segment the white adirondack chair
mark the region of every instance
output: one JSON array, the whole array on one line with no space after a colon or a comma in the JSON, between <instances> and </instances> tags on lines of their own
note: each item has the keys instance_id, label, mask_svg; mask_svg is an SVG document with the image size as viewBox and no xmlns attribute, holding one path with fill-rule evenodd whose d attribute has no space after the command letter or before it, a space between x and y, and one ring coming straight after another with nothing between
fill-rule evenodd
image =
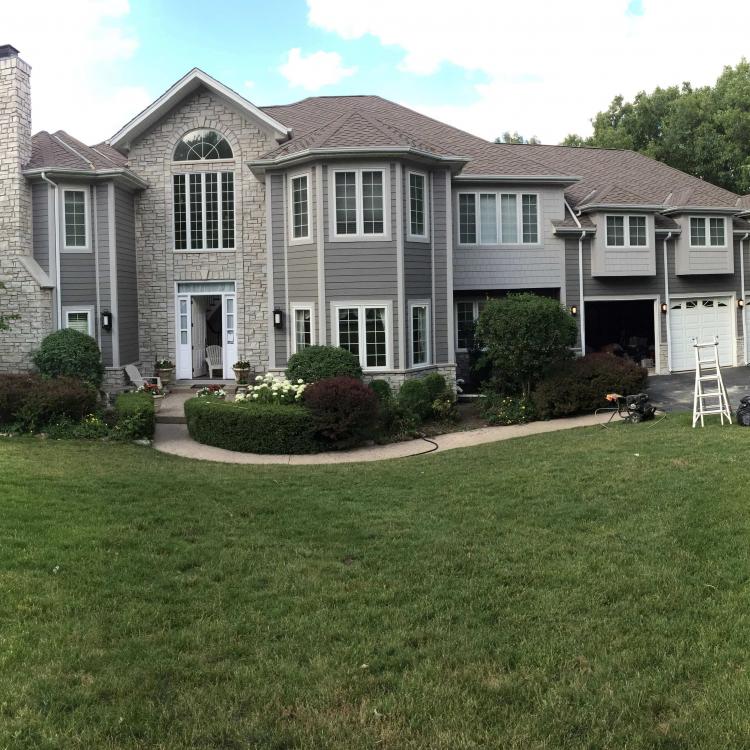
<instances>
[{"instance_id":1,"label":"white adirondack chair","mask_svg":"<svg viewBox=\"0 0 750 750\"><path fill-rule=\"evenodd\" d=\"M133 385L137 388L141 388L145 383L158 386L160 389L162 386L161 379L158 377L143 377L135 365L129 364L124 367L125 373Z\"/></svg>"},{"instance_id":2,"label":"white adirondack chair","mask_svg":"<svg viewBox=\"0 0 750 750\"><path fill-rule=\"evenodd\" d=\"M205 361L209 371L209 378L213 377L213 370L220 370L220 377L223 377L224 372L222 347L217 345L211 345L206 347L206 356Z\"/></svg>"}]
</instances>

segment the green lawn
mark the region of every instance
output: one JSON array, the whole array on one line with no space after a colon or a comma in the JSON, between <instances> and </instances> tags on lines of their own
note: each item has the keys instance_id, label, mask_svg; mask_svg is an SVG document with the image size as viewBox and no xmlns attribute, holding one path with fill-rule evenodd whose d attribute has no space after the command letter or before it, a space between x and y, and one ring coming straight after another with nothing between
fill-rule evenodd
<instances>
[{"instance_id":1,"label":"green lawn","mask_svg":"<svg viewBox=\"0 0 750 750\"><path fill-rule=\"evenodd\" d=\"M0 749L129 748L741 748L750 746L750 431L734 427L691 430L685 416L656 424L575 430L395 462L314 468L238 467L181 460L137 446L13 439L0 440Z\"/></svg>"}]
</instances>

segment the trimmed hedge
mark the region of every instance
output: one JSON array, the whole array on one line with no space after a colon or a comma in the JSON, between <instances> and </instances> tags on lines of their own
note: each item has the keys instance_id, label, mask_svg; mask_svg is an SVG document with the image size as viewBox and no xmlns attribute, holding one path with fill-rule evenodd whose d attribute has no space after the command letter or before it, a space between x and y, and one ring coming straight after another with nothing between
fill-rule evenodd
<instances>
[{"instance_id":1,"label":"trimmed hedge","mask_svg":"<svg viewBox=\"0 0 750 750\"><path fill-rule=\"evenodd\" d=\"M98 389L101 385L104 373L100 350L95 340L86 334L69 328L55 331L44 338L39 349L33 356L33 362L43 376L50 378L65 376L79 379Z\"/></svg>"},{"instance_id":2,"label":"trimmed hedge","mask_svg":"<svg viewBox=\"0 0 750 750\"><path fill-rule=\"evenodd\" d=\"M120 394L116 397L114 408L116 422L115 427L117 436L124 439L152 439L155 431L155 409L153 397L146 392L129 392Z\"/></svg>"},{"instance_id":3,"label":"trimmed hedge","mask_svg":"<svg viewBox=\"0 0 750 750\"><path fill-rule=\"evenodd\" d=\"M432 402L431 395L423 379L414 379L412 380L406 380L400 387L398 394L398 403L405 412L412 415L421 422L429 418L432 413Z\"/></svg>"},{"instance_id":4,"label":"trimmed hedge","mask_svg":"<svg viewBox=\"0 0 750 750\"><path fill-rule=\"evenodd\" d=\"M305 384L311 384L329 378L346 376L358 379L362 379L362 370L357 358L347 350L338 347L317 345L308 347L292 355L289 359L286 372L287 378L294 383L301 379Z\"/></svg>"},{"instance_id":5,"label":"trimmed hedge","mask_svg":"<svg viewBox=\"0 0 750 750\"><path fill-rule=\"evenodd\" d=\"M616 392L627 396L644 390L648 371L629 360L616 357L610 354L596 353L564 363L554 374L539 383L532 395L532 401L538 418L546 419L594 411L609 405L605 398L607 393Z\"/></svg>"},{"instance_id":6,"label":"trimmed hedge","mask_svg":"<svg viewBox=\"0 0 750 750\"><path fill-rule=\"evenodd\" d=\"M197 442L234 451L267 454L294 454L313 453L321 450L321 445L316 438L314 425L308 408L299 405L257 404L236 404L215 399L193 398L185 403L185 412L189 434Z\"/></svg>"}]
</instances>

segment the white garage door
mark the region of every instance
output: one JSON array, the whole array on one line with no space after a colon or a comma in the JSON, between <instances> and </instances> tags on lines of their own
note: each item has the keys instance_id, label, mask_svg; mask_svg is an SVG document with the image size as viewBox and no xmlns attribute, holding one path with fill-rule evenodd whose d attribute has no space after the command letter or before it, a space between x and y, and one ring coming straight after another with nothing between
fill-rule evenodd
<instances>
[{"instance_id":1,"label":"white garage door","mask_svg":"<svg viewBox=\"0 0 750 750\"><path fill-rule=\"evenodd\" d=\"M709 342L718 336L720 360L721 366L730 366L734 364L732 357L733 345L733 326L732 322L733 306L729 297L712 297L678 300L672 300L670 304L670 327L672 354L672 369L676 371L695 369L695 357L692 339L697 338L699 342Z\"/></svg>"}]
</instances>

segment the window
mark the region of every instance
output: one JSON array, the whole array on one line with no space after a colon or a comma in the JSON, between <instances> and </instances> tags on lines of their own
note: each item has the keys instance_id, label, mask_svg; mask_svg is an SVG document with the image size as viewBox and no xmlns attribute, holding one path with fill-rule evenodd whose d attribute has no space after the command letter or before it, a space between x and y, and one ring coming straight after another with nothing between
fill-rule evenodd
<instances>
[{"instance_id":1,"label":"window","mask_svg":"<svg viewBox=\"0 0 750 750\"><path fill-rule=\"evenodd\" d=\"M186 134L176 146L173 157L173 161L197 161L223 159L233 159L233 152L227 140L216 131L207 129L198 129Z\"/></svg>"},{"instance_id":2,"label":"window","mask_svg":"<svg viewBox=\"0 0 750 750\"><path fill-rule=\"evenodd\" d=\"M309 185L309 178L306 174L292 177L290 183L290 194L292 240L310 240L310 234Z\"/></svg>"},{"instance_id":3,"label":"window","mask_svg":"<svg viewBox=\"0 0 750 750\"><path fill-rule=\"evenodd\" d=\"M495 245L500 244L539 244L539 226L538 196L534 194L523 194L492 192L479 192L477 193L458 193L459 230L458 235L459 244Z\"/></svg>"},{"instance_id":4,"label":"window","mask_svg":"<svg viewBox=\"0 0 750 750\"><path fill-rule=\"evenodd\" d=\"M411 365L415 366L428 364L430 360L429 341L430 326L429 321L429 309L427 303L419 303L411 304Z\"/></svg>"},{"instance_id":5,"label":"window","mask_svg":"<svg viewBox=\"0 0 750 750\"><path fill-rule=\"evenodd\" d=\"M726 247L726 240L725 219L722 217L712 217L707 219L703 217L690 217L690 247Z\"/></svg>"},{"instance_id":6,"label":"window","mask_svg":"<svg viewBox=\"0 0 750 750\"><path fill-rule=\"evenodd\" d=\"M610 248L641 247L648 247L647 221L645 216L607 215L606 220L606 246Z\"/></svg>"},{"instance_id":7,"label":"window","mask_svg":"<svg viewBox=\"0 0 750 750\"><path fill-rule=\"evenodd\" d=\"M313 317L313 312L311 307L300 307L292 306L294 331L292 345L292 354L313 345L313 332L314 328Z\"/></svg>"},{"instance_id":8,"label":"window","mask_svg":"<svg viewBox=\"0 0 750 750\"><path fill-rule=\"evenodd\" d=\"M409 229L409 237L419 239L427 239L428 235L426 215L428 210L427 205L427 191L426 193L427 180L426 175L420 173L408 172L409 184L409 214L410 218Z\"/></svg>"},{"instance_id":9,"label":"window","mask_svg":"<svg viewBox=\"0 0 750 750\"><path fill-rule=\"evenodd\" d=\"M479 301L459 301L455 303L455 323L456 349L465 351L474 348L474 331L476 322L485 304L485 300Z\"/></svg>"},{"instance_id":10,"label":"window","mask_svg":"<svg viewBox=\"0 0 750 750\"><path fill-rule=\"evenodd\" d=\"M388 216L386 210L387 194L384 169L333 170L334 194L333 237L356 237L360 238L387 237Z\"/></svg>"},{"instance_id":11,"label":"window","mask_svg":"<svg viewBox=\"0 0 750 750\"><path fill-rule=\"evenodd\" d=\"M388 306L379 304L367 305L369 304L357 305L352 304L335 308L337 345L357 356L363 369L385 369L389 366L390 356L390 331Z\"/></svg>"},{"instance_id":12,"label":"window","mask_svg":"<svg viewBox=\"0 0 750 750\"><path fill-rule=\"evenodd\" d=\"M63 189L63 219L64 249L79 251L85 251L89 249L88 236L88 189Z\"/></svg>"},{"instance_id":13,"label":"window","mask_svg":"<svg viewBox=\"0 0 750 750\"><path fill-rule=\"evenodd\" d=\"M235 241L234 212L234 174L230 172L194 172L186 174L174 174L173 180L174 250L218 250L233 249Z\"/></svg>"},{"instance_id":14,"label":"window","mask_svg":"<svg viewBox=\"0 0 750 750\"><path fill-rule=\"evenodd\" d=\"M66 309L64 312L64 324L65 328L70 328L93 337L93 309L84 310L78 309Z\"/></svg>"}]
</instances>

